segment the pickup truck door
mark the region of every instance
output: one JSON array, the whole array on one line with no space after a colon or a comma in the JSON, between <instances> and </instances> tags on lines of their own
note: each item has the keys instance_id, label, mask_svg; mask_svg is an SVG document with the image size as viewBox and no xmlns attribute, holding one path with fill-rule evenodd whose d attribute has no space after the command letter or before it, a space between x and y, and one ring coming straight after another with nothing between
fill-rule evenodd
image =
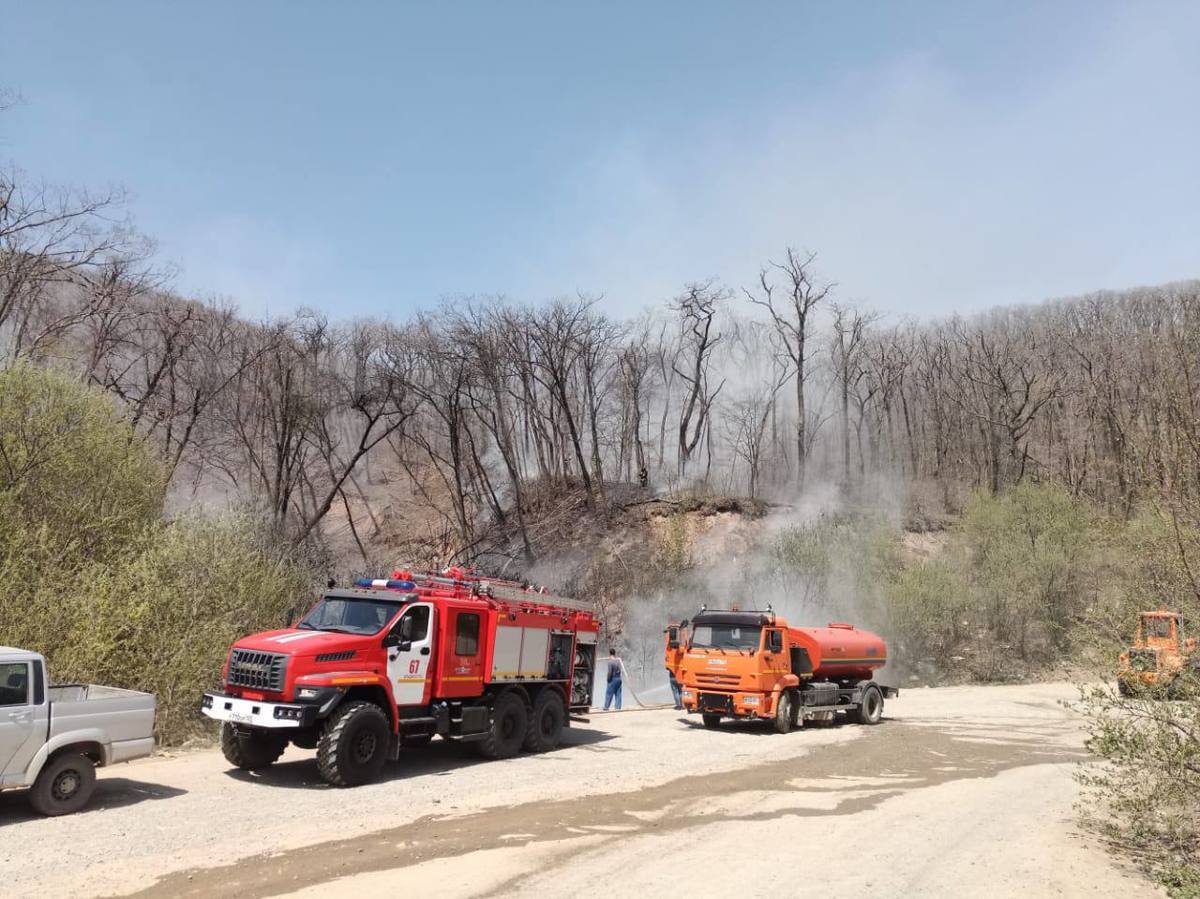
<instances>
[{"instance_id":1,"label":"pickup truck door","mask_svg":"<svg viewBox=\"0 0 1200 899\"><path fill-rule=\"evenodd\" d=\"M39 698L34 696L34 666L41 663L29 661L0 661L0 778L16 778L24 772L45 738L44 715L40 715L33 699L38 698L45 704L45 688Z\"/></svg>"}]
</instances>

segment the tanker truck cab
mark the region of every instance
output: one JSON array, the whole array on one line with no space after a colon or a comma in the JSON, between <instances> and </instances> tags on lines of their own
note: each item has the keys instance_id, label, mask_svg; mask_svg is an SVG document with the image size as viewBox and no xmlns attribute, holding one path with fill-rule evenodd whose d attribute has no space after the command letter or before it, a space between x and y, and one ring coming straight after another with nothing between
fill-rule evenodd
<instances>
[{"instance_id":1,"label":"tanker truck cab","mask_svg":"<svg viewBox=\"0 0 1200 899\"><path fill-rule=\"evenodd\" d=\"M221 744L227 760L238 768L255 771L276 762L289 744L316 751L321 777L335 785L354 785L376 779L386 761L400 758L403 749L426 745L434 736L475 743L486 758L505 758L525 749L542 752L557 745L571 714L584 712L590 704L598 623L590 604L547 594L520 583L482 579L463 568L436 573L394 572L392 578L360 581L352 589L331 589L291 628L255 634L235 642L223 672L224 689L203 694L201 712L222 723Z\"/></svg>"},{"instance_id":2,"label":"tanker truck cab","mask_svg":"<svg viewBox=\"0 0 1200 899\"><path fill-rule=\"evenodd\" d=\"M705 727L718 727L722 718L770 720L778 731L786 732L808 721L832 721L838 712L859 723L876 724L882 717L884 698L898 695L897 689L876 683L873 672L887 664L886 646L879 637L848 624L834 623L825 628L793 627L772 611L702 610L692 621L691 638L679 667L683 705L689 713L701 714Z\"/></svg>"}]
</instances>

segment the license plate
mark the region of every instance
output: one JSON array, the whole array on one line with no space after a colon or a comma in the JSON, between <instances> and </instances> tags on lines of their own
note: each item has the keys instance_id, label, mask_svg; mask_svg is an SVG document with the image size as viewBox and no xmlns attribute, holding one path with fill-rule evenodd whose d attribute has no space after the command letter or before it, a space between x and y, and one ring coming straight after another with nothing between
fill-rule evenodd
<instances>
[{"instance_id":1,"label":"license plate","mask_svg":"<svg viewBox=\"0 0 1200 899\"><path fill-rule=\"evenodd\" d=\"M229 716L229 720L236 723L249 724L253 723L253 718L252 714L230 711Z\"/></svg>"}]
</instances>

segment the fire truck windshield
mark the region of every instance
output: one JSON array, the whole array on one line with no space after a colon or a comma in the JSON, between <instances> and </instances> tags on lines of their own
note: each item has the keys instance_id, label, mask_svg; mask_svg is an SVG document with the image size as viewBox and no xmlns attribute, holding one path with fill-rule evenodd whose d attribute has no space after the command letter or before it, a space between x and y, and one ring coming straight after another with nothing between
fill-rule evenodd
<instances>
[{"instance_id":1,"label":"fire truck windshield","mask_svg":"<svg viewBox=\"0 0 1200 899\"><path fill-rule=\"evenodd\" d=\"M761 628L757 626L727 625L699 625L694 628L690 648L703 649L732 649L738 651L756 651L759 646Z\"/></svg>"},{"instance_id":2,"label":"fire truck windshield","mask_svg":"<svg viewBox=\"0 0 1200 899\"><path fill-rule=\"evenodd\" d=\"M403 603L369 598L326 596L298 623L297 628L361 635L373 635L379 633L395 615Z\"/></svg>"}]
</instances>

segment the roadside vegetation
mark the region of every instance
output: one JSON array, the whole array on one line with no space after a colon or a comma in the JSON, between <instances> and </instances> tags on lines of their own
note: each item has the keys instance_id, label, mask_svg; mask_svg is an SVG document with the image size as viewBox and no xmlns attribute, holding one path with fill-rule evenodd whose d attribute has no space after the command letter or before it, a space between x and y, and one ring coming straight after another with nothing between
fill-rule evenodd
<instances>
[{"instance_id":1,"label":"roadside vegetation","mask_svg":"<svg viewBox=\"0 0 1200 899\"><path fill-rule=\"evenodd\" d=\"M164 743L178 743L202 730L196 710L200 690L216 686L229 644L247 631L280 625L287 611L311 590L309 570L290 544L279 542L254 516L233 512L213 517L163 515L166 474L155 448L138 438L108 396L51 370L16 364L0 372L0 633L4 641L44 652L57 682L97 681L156 693L159 703L157 734Z\"/></svg>"}]
</instances>

